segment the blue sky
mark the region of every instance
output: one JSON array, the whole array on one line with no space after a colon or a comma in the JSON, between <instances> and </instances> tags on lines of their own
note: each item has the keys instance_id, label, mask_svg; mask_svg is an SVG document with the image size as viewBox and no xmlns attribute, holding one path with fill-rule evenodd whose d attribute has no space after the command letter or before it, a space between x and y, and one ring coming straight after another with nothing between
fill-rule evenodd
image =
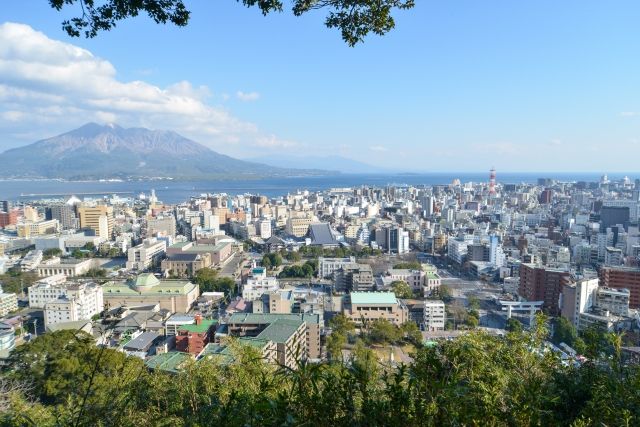
<instances>
[{"instance_id":1,"label":"blue sky","mask_svg":"<svg viewBox=\"0 0 640 427\"><path fill-rule=\"evenodd\" d=\"M413 10L395 12L397 28L384 37L370 36L365 43L349 49L335 30L325 29L320 11L297 19L287 12L266 17L231 0L187 2L193 16L187 28L156 25L144 16L125 22L93 39L68 38L59 24L78 10L68 8L59 13L49 8L45 1L9 2L0 9L0 22L20 23L29 27L5 28L0 45L0 111L0 149L18 146L74 128L89 120L115 121L123 125L173 129L228 155L249 158L285 150L290 153L323 155L338 154L383 167L416 171L484 171L494 165L499 171L562 171L637 172L640 143L640 3L632 1L419 1ZM62 46L54 40L89 51L104 71L103 78L88 79L96 64L73 68L76 54L58 56ZM42 70L47 60L67 69L53 80L44 78L52 73ZM48 51L28 49L30 39L38 45L51 41ZM15 63L30 64L40 77L30 77L29 67L16 69ZM38 92L31 96L12 93L11 88ZM175 110L184 101L186 114ZM140 92L127 99L132 87Z\"/></svg>"}]
</instances>

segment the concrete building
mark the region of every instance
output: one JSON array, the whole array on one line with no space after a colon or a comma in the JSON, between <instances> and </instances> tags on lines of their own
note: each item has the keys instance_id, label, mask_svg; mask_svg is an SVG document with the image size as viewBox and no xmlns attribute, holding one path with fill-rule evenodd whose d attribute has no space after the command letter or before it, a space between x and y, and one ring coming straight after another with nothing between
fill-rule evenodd
<instances>
[{"instance_id":1,"label":"concrete building","mask_svg":"<svg viewBox=\"0 0 640 427\"><path fill-rule=\"evenodd\" d=\"M200 253L186 253L172 254L162 261L161 268L165 276L180 277L192 277L201 269L210 267L212 265L210 255L207 251Z\"/></svg>"},{"instance_id":2,"label":"concrete building","mask_svg":"<svg viewBox=\"0 0 640 427\"><path fill-rule=\"evenodd\" d=\"M195 303L199 294L199 286L187 280L160 280L150 273L139 274L136 279L127 281L115 281L107 282L103 287L105 303L111 308L121 306L131 307L158 304L161 309L165 309L172 313L187 313Z\"/></svg>"},{"instance_id":3,"label":"concrete building","mask_svg":"<svg viewBox=\"0 0 640 427\"><path fill-rule=\"evenodd\" d=\"M568 283L563 286L560 303L561 315L569 320L574 326L579 327L579 315L591 309L595 304L596 296L596 292L599 286L599 279L595 279L581 280L575 283Z\"/></svg>"},{"instance_id":4,"label":"concrete building","mask_svg":"<svg viewBox=\"0 0 640 427\"><path fill-rule=\"evenodd\" d=\"M310 224L318 221L310 212L305 214L299 214L299 216L292 216L287 219L285 228L285 232L296 237L303 237L307 235L309 228Z\"/></svg>"},{"instance_id":5,"label":"concrete building","mask_svg":"<svg viewBox=\"0 0 640 427\"><path fill-rule=\"evenodd\" d=\"M421 270L403 269L388 269L387 275L391 281L403 281L407 283L414 291L422 291L425 284L426 277L426 273Z\"/></svg>"},{"instance_id":6,"label":"concrete building","mask_svg":"<svg viewBox=\"0 0 640 427\"><path fill-rule=\"evenodd\" d=\"M176 336L176 350L196 355L201 353L206 345L211 342L215 331L216 320L211 320L203 319L200 314L196 314L194 320L194 324L186 324L179 327Z\"/></svg>"},{"instance_id":7,"label":"concrete building","mask_svg":"<svg viewBox=\"0 0 640 427\"><path fill-rule=\"evenodd\" d=\"M80 228L93 230L97 237L98 235L105 240L110 240L113 234L114 218L113 207L105 205L89 206L80 205L78 209L79 222Z\"/></svg>"},{"instance_id":8,"label":"concrete building","mask_svg":"<svg viewBox=\"0 0 640 427\"><path fill-rule=\"evenodd\" d=\"M191 254L207 253L210 255L211 265L218 265L225 262L234 252L232 243L228 241L222 241L214 245L197 243L193 242L184 242L173 244L167 248L167 255L170 256L176 254L193 253Z\"/></svg>"},{"instance_id":9,"label":"concrete building","mask_svg":"<svg viewBox=\"0 0 640 427\"><path fill-rule=\"evenodd\" d=\"M47 303L57 299L65 294L67 286L67 280L65 274L58 274L42 278L41 278L28 288L29 308L44 308Z\"/></svg>"},{"instance_id":10,"label":"concrete building","mask_svg":"<svg viewBox=\"0 0 640 427\"><path fill-rule=\"evenodd\" d=\"M318 277L323 278L331 277L335 271L339 269L343 269L346 267L353 267L357 266L355 259L355 257L337 258L332 258L318 257Z\"/></svg>"},{"instance_id":11,"label":"concrete building","mask_svg":"<svg viewBox=\"0 0 640 427\"><path fill-rule=\"evenodd\" d=\"M128 259L125 267L129 270L138 271L143 271L149 268L159 265L160 261L166 252L166 241L153 238L148 238L143 241L143 244L128 249Z\"/></svg>"},{"instance_id":12,"label":"concrete building","mask_svg":"<svg viewBox=\"0 0 640 427\"><path fill-rule=\"evenodd\" d=\"M54 324L84 320L90 320L93 316L102 312L104 308L103 292L101 286L93 283L74 283L66 286L64 293L54 300L46 302L44 307L45 321L45 326L49 326Z\"/></svg>"},{"instance_id":13,"label":"concrete building","mask_svg":"<svg viewBox=\"0 0 640 427\"><path fill-rule=\"evenodd\" d=\"M82 260L61 258L54 257L41 263L37 267L37 272L39 277L45 277L60 274L64 274L67 278L80 276L88 272L91 268L95 268L99 267L97 260L91 259Z\"/></svg>"},{"instance_id":14,"label":"concrete building","mask_svg":"<svg viewBox=\"0 0 640 427\"><path fill-rule=\"evenodd\" d=\"M268 276L264 267L256 267L251 270L251 275L247 278L247 282L243 285L242 294L242 298L247 301L252 301L260 299L262 295L268 292L275 292L279 290L279 285L276 277Z\"/></svg>"},{"instance_id":15,"label":"concrete building","mask_svg":"<svg viewBox=\"0 0 640 427\"><path fill-rule=\"evenodd\" d=\"M279 362L289 367L295 367L296 360L302 360L306 359L319 360L321 356L320 329L319 316L312 314L255 314L235 313L228 319L229 335L242 337L247 336L272 341L277 344L277 357Z\"/></svg>"},{"instance_id":16,"label":"concrete building","mask_svg":"<svg viewBox=\"0 0 640 427\"><path fill-rule=\"evenodd\" d=\"M520 272L519 295L528 301L543 301L543 310L552 315L558 315L560 312L559 300L561 291L565 285L571 283L571 277L568 271L547 268L533 264L523 263L520 267Z\"/></svg>"},{"instance_id":17,"label":"concrete building","mask_svg":"<svg viewBox=\"0 0 640 427\"><path fill-rule=\"evenodd\" d=\"M444 330L446 321L446 316L445 303L441 301L437 300L424 300L424 318L423 322L425 331L431 331Z\"/></svg>"},{"instance_id":18,"label":"concrete building","mask_svg":"<svg viewBox=\"0 0 640 427\"><path fill-rule=\"evenodd\" d=\"M4 317L13 312L18 310L17 295L14 293L7 293L3 292L0 286L0 317Z\"/></svg>"},{"instance_id":19,"label":"concrete building","mask_svg":"<svg viewBox=\"0 0 640 427\"><path fill-rule=\"evenodd\" d=\"M343 268L334 271L334 287L338 292L365 291L373 291L375 287L375 282L371 266L367 264L356 264L354 265L348 264Z\"/></svg>"},{"instance_id":20,"label":"concrete building","mask_svg":"<svg viewBox=\"0 0 640 427\"><path fill-rule=\"evenodd\" d=\"M168 236L174 238L175 238L176 234L176 222L174 216L160 216L155 218L151 218L147 220L147 231L146 235L150 237L160 235Z\"/></svg>"},{"instance_id":21,"label":"concrete building","mask_svg":"<svg viewBox=\"0 0 640 427\"><path fill-rule=\"evenodd\" d=\"M62 230L73 230L78 228L79 224L76 215L74 206L66 204L55 204L48 207L45 212L45 216L47 220L57 220L59 223Z\"/></svg>"},{"instance_id":22,"label":"concrete building","mask_svg":"<svg viewBox=\"0 0 640 427\"><path fill-rule=\"evenodd\" d=\"M353 292L349 295L345 296L345 300L343 314L355 323L360 326L364 323L380 319L386 320L398 326L408 320L408 309L395 296L394 292Z\"/></svg>"},{"instance_id":23,"label":"concrete building","mask_svg":"<svg viewBox=\"0 0 640 427\"><path fill-rule=\"evenodd\" d=\"M640 268L634 267L603 267L601 270L601 282L603 286L616 289L628 289L630 292L630 308L640 308Z\"/></svg>"},{"instance_id":24,"label":"concrete building","mask_svg":"<svg viewBox=\"0 0 640 427\"><path fill-rule=\"evenodd\" d=\"M29 238L29 237L38 236L57 233L59 230L59 224L57 219L53 219L51 220L46 220L34 222L29 221L21 222L16 225L16 229L18 237Z\"/></svg>"}]
</instances>

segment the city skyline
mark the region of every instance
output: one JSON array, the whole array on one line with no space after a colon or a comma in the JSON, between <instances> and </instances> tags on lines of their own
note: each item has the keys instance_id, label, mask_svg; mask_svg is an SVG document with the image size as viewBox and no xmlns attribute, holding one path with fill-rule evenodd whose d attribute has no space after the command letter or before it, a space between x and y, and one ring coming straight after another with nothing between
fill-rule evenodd
<instances>
[{"instance_id":1,"label":"city skyline","mask_svg":"<svg viewBox=\"0 0 640 427\"><path fill-rule=\"evenodd\" d=\"M640 149L640 115L635 84L639 59L634 55L633 4L599 5L541 3L495 7L417 4L414 10L397 12L397 27L384 37L371 36L353 49L346 46L335 31L323 28L321 16L295 18L286 13L265 18L234 3L192 6L192 20L186 28L156 25L144 17L125 22L93 39L70 39L61 29L60 22L73 14L72 9L57 13L44 2L27 9L13 4L0 11L0 115L1 151L62 133L90 121L176 131L221 153L240 158L252 158L284 151L291 154L338 155L391 169L415 172L458 170L486 171L492 166L501 171L554 171L635 172L634 156Z\"/></svg>"}]
</instances>

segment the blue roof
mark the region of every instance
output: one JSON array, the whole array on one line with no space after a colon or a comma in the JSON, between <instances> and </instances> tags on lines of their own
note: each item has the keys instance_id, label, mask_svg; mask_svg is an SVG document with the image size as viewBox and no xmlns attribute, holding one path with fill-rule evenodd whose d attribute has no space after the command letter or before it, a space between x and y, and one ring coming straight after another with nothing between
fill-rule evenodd
<instances>
[{"instance_id":1,"label":"blue roof","mask_svg":"<svg viewBox=\"0 0 640 427\"><path fill-rule=\"evenodd\" d=\"M339 243L335 238L332 232L328 223L318 223L316 224L310 224L309 229L309 235L311 238L313 245L338 245Z\"/></svg>"}]
</instances>

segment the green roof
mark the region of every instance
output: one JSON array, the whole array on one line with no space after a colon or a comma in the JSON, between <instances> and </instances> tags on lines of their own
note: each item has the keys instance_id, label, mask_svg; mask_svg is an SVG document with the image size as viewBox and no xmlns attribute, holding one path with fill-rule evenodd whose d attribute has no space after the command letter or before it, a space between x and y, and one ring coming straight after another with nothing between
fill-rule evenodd
<instances>
[{"instance_id":1,"label":"green roof","mask_svg":"<svg viewBox=\"0 0 640 427\"><path fill-rule=\"evenodd\" d=\"M199 325L195 324L188 324L180 326L179 331L184 330L195 333L203 333L209 330L213 325L217 324L217 320L203 319Z\"/></svg>"},{"instance_id":2,"label":"green roof","mask_svg":"<svg viewBox=\"0 0 640 427\"><path fill-rule=\"evenodd\" d=\"M199 362L207 359L216 358L223 364L229 364L235 360L235 356L229 346L225 344L209 343L204 348L200 355ZM269 344L269 340L262 339L255 337L241 337L237 339L240 344L250 346L261 351Z\"/></svg>"},{"instance_id":3,"label":"green roof","mask_svg":"<svg viewBox=\"0 0 640 427\"><path fill-rule=\"evenodd\" d=\"M296 333L296 332L304 322L300 319L296 320L292 319L278 319L267 326L261 333L257 335L257 338L272 341L278 343L285 343L290 337Z\"/></svg>"},{"instance_id":4,"label":"green roof","mask_svg":"<svg viewBox=\"0 0 640 427\"><path fill-rule=\"evenodd\" d=\"M430 270L426 272L426 275L428 279L438 279L440 276L435 272L437 271Z\"/></svg>"},{"instance_id":5,"label":"green roof","mask_svg":"<svg viewBox=\"0 0 640 427\"><path fill-rule=\"evenodd\" d=\"M111 281L106 283L103 287L103 292L105 296L116 294L117 295L156 295L160 296L164 294L186 294L192 291L196 285L186 280L161 280L156 285L139 292L130 282L118 281Z\"/></svg>"},{"instance_id":6,"label":"green roof","mask_svg":"<svg viewBox=\"0 0 640 427\"><path fill-rule=\"evenodd\" d=\"M175 373L179 372L180 369L186 361L193 360L191 354L173 351L153 356L145 362L146 366L150 369L157 369Z\"/></svg>"},{"instance_id":7,"label":"green roof","mask_svg":"<svg viewBox=\"0 0 640 427\"><path fill-rule=\"evenodd\" d=\"M161 281L157 278L151 273L144 273L139 275L138 275L134 283L136 287L152 287L158 285Z\"/></svg>"},{"instance_id":8,"label":"green roof","mask_svg":"<svg viewBox=\"0 0 640 427\"><path fill-rule=\"evenodd\" d=\"M272 323L279 319L292 320L300 320L310 324L319 324L319 315L315 314L279 313L266 313L262 314L256 313L234 313L226 323L233 324L240 324L244 323L249 324L267 324Z\"/></svg>"},{"instance_id":9,"label":"green roof","mask_svg":"<svg viewBox=\"0 0 640 427\"><path fill-rule=\"evenodd\" d=\"M382 305L397 304L397 298L393 292L352 292L350 295L352 305L353 304L362 304L367 305L378 304Z\"/></svg>"}]
</instances>

